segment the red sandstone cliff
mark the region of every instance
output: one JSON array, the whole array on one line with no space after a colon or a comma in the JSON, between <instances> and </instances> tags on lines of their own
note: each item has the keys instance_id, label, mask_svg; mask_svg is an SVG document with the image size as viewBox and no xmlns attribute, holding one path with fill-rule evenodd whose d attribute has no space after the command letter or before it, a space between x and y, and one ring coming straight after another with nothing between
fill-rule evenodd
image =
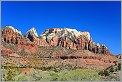
<instances>
[{"instance_id":1,"label":"red sandstone cliff","mask_svg":"<svg viewBox=\"0 0 122 82\"><path fill-rule=\"evenodd\" d=\"M31 49L29 50L33 49L32 53L33 52L38 49L37 48L36 44L37 45L42 46L58 46L63 47L69 49L77 49L88 50L95 53L104 54L108 54L110 55L109 49L104 45L102 44L100 44L93 42L89 32L80 32L74 29L63 28L61 29L58 28L48 29L43 32L39 38L38 35L35 29L36 28L33 28L28 31L27 32L25 36L22 35L21 32L14 28L15 27L10 26L6 26L6 27L2 29L2 42L10 43L15 44L19 45L18 46L19 51L20 49L21 51L22 47L26 49ZM32 44L29 46L27 45ZM28 50L25 51L29 52ZM20 46L21 44L21 48ZM25 45L24 47L23 45L24 45ZM29 41L31 42L28 42Z\"/></svg>"},{"instance_id":2,"label":"red sandstone cliff","mask_svg":"<svg viewBox=\"0 0 122 82\"><path fill-rule=\"evenodd\" d=\"M56 61L57 61L59 65L62 62L73 65L77 60L77 65L81 67L84 66L87 68L98 69L102 68L101 69L116 63L117 61L117 60L110 52L108 48L104 45L93 42L92 37L91 37L89 32L80 32L74 29L62 28L63 29L58 28L48 29L44 31L41 35L42 36L38 36L37 32L36 32L35 28L33 28L28 31L27 31L26 35L23 36L20 31L19 31L11 26L6 26L6 27L2 29L2 43L12 44L17 46L17 50L20 52L24 51L23 50L29 54L27 57L17 58L19 59L15 61L14 59L8 58L9 59L12 61L20 63L18 62L20 62L24 65L31 65L33 62L35 64L32 59L32 61L29 59L38 58L48 58L63 59L60 61L57 60L53 61L52 59L50 62L49 60L47 65L54 63L54 66ZM11 56L16 57L21 57L21 54L16 54L13 50L2 47L2 56ZM93 67L89 67L89 65L93 65L91 64L99 65L102 67L96 67L98 66ZM36 56L34 55L31 56L30 54L36 54L34 53L38 54ZM35 62L37 63L42 62L40 59L39 62ZM45 59L43 63L47 63ZM54 46L58 48L55 50ZM6 57L5 58L3 57L3 59L7 60L6 59ZM37 67L39 65L37 64L36 64ZM41 47L43 48L39 48L39 46ZM39 54L36 53L40 52L39 53ZM7 61L3 62L4 63Z\"/></svg>"}]
</instances>

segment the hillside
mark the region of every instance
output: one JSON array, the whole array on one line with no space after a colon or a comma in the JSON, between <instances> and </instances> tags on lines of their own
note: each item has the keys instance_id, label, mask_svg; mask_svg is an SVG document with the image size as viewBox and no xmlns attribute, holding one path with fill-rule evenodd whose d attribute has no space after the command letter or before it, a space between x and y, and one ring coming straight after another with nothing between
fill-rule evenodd
<instances>
[{"instance_id":1,"label":"hillside","mask_svg":"<svg viewBox=\"0 0 122 82\"><path fill-rule=\"evenodd\" d=\"M26 34L27 35L22 35L21 31L18 30L11 26L6 26L6 27L2 29L2 52L1 50L2 56L2 67L7 70L6 67L12 67L22 69L29 69L27 70L33 69L37 71L38 70L49 71L47 72L52 71L59 72L63 70L67 70L76 71L80 69L85 69L98 71L103 70L107 68L112 65L114 65L119 62L119 59L113 55L112 54L109 50L104 44L100 44L93 41L91 35L90 37L90 33L85 31L83 32L78 31L74 29L64 28L53 28L45 30L39 37L38 35L35 28L33 28L27 31ZM22 73L22 70L21 71L20 73Z\"/></svg>"}]
</instances>

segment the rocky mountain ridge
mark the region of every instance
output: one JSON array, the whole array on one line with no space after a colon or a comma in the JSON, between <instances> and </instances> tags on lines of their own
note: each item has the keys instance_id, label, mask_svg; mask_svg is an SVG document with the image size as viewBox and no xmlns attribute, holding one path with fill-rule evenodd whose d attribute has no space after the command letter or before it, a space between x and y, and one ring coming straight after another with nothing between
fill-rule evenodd
<instances>
[{"instance_id":1,"label":"rocky mountain ridge","mask_svg":"<svg viewBox=\"0 0 122 82\"><path fill-rule=\"evenodd\" d=\"M78 49L84 50L88 50L95 53L102 54L109 54L109 55L111 54L108 48L103 44L96 43L92 41L92 37L91 37L89 32L86 31L82 32L75 30L77 29L61 28L54 28L48 29L43 32L42 33L38 38L38 35L35 28L31 28L31 29L27 31L26 35L24 37L21 33L21 31L16 30L14 27L10 26L6 26L6 27L2 29L2 42L12 43L17 44L22 44L23 41L26 42L30 41L31 42L39 46L58 46L63 47L69 49L73 49L80 50Z\"/></svg>"},{"instance_id":2,"label":"rocky mountain ridge","mask_svg":"<svg viewBox=\"0 0 122 82\"><path fill-rule=\"evenodd\" d=\"M64 28L54 28L45 30L41 35L37 37L37 33L35 29L35 28L30 29L25 35L22 35L18 32L13 29L9 28L9 26L4 27L6 28L2 28L2 51L1 49L2 57L2 65L5 67L8 62L17 65L15 66L20 66L35 67L33 66L40 67L44 67L44 66L48 67L52 66L54 67L58 67L64 65L70 65L73 67L78 66L76 67L81 67L91 69L95 69L100 70L98 69L103 69L111 65L116 64L117 61L118 63L118 59L110 53L108 48L104 45L93 42L92 37L91 37L89 32L81 32L74 29Z\"/></svg>"}]
</instances>

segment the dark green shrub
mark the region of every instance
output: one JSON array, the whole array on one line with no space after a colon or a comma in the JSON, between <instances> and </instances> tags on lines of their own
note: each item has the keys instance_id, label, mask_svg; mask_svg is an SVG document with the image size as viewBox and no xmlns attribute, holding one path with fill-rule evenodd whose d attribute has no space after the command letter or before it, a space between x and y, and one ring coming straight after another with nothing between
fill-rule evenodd
<instances>
[{"instance_id":1,"label":"dark green shrub","mask_svg":"<svg viewBox=\"0 0 122 82\"><path fill-rule=\"evenodd\" d=\"M106 70L104 70L104 74L106 76L104 77L109 76L109 72Z\"/></svg>"},{"instance_id":2,"label":"dark green shrub","mask_svg":"<svg viewBox=\"0 0 122 82\"><path fill-rule=\"evenodd\" d=\"M115 71L118 71L118 68L116 66Z\"/></svg>"},{"instance_id":3,"label":"dark green shrub","mask_svg":"<svg viewBox=\"0 0 122 82\"><path fill-rule=\"evenodd\" d=\"M112 66L110 69L110 72L114 72L114 68Z\"/></svg>"},{"instance_id":4,"label":"dark green shrub","mask_svg":"<svg viewBox=\"0 0 122 82\"><path fill-rule=\"evenodd\" d=\"M104 72L102 71L101 70L98 74L102 76L104 76Z\"/></svg>"},{"instance_id":5,"label":"dark green shrub","mask_svg":"<svg viewBox=\"0 0 122 82\"><path fill-rule=\"evenodd\" d=\"M118 70L121 70L121 63L118 63Z\"/></svg>"}]
</instances>

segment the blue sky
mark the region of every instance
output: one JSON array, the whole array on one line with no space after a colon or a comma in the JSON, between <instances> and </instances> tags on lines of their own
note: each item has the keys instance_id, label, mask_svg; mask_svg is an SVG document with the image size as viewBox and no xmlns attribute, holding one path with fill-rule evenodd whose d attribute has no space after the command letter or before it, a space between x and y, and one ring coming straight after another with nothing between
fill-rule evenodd
<instances>
[{"instance_id":1,"label":"blue sky","mask_svg":"<svg viewBox=\"0 0 122 82\"><path fill-rule=\"evenodd\" d=\"M120 54L120 42L121 38L120 37L121 33L120 28L121 30L121 3L120 1L112 2L113 1L106 2L108 1L102 2L95 2L97 1L89 2L82 1L80 2L43 2L39 1L41 2L2 2L2 27L5 27L6 25L10 25L18 29L19 30L21 30L22 34L25 34L27 30L31 29L29 28L35 27L39 35L46 29L55 27L62 28L64 27L76 29L79 31L89 31L92 37L93 41L104 44L108 47L113 54Z\"/></svg>"}]
</instances>

